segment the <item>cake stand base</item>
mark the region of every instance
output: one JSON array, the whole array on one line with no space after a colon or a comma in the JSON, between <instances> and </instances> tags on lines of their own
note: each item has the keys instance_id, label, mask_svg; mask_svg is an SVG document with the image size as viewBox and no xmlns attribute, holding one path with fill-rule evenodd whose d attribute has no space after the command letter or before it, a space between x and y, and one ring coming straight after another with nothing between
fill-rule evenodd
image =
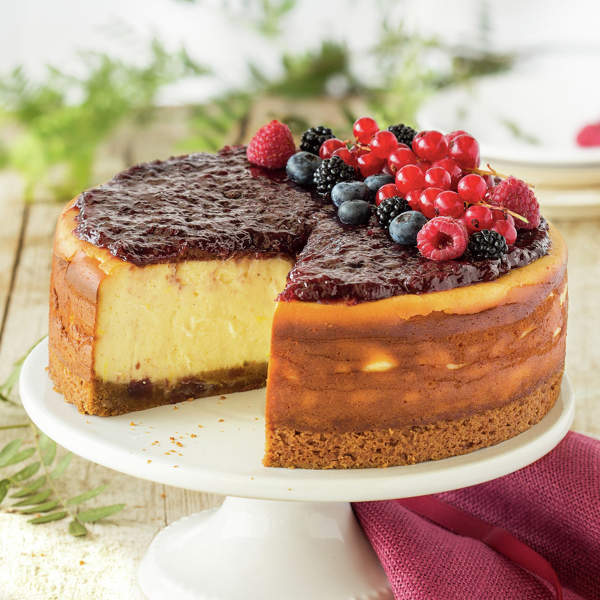
<instances>
[{"instance_id":1,"label":"cake stand base","mask_svg":"<svg viewBox=\"0 0 600 600\"><path fill-rule=\"evenodd\" d=\"M354 516L349 503L328 503L256 500L228 497L220 508L201 512L181 519L162 530L154 539L140 565L139 582L144 594L151 600L282 600L385 600L393 598L384 571Z\"/></svg>"}]
</instances>

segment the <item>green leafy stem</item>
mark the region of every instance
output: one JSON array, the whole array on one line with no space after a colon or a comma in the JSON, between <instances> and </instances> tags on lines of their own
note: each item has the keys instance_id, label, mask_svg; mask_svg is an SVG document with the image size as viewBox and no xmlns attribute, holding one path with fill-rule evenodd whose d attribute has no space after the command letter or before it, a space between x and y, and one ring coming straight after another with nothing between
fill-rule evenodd
<instances>
[{"instance_id":1,"label":"green leafy stem","mask_svg":"<svg viewBox=\"0 0 600 600\"><path fill-rule=\"evenodd\" d=\"M0 430L30 428L33 439L24 447L24 438L20 437L10 441L0 451L0 471L18 465L22 467L0 480L0 505L9 498L14 500L11 505L5 508L5 512L32 515L28 522L37 525L69 518L68 532L75 537L88 535L86 524L96 522L114 515L126 506L122 503L82 509L81 505L101 494L107 488L106 484L82 492L70 497L65 497L57 484L68 468L73 455L69 452L61 452L59 457L59 445L38 429L30 422L1 426ZM18 360L5 382L0 387L0 399L15 404L12 393L27 354Z\"/></svg>"}]
</instances>

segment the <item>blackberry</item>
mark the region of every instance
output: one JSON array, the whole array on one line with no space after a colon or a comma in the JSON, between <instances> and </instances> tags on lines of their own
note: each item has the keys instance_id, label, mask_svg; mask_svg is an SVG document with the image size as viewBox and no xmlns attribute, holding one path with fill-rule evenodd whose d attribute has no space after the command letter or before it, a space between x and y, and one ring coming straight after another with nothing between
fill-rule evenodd
<instances>
[{"instance_id":1,"label":"blackberry","mask_svg":"<svg viewBox=\"0 0 600 600\"><path fill-rule=\"evenodd\" d=\"M396 137L399 143L403 143L410 147L411 147L412 142L417 133L417 131L409 126L402 124L388 126L388 130L392 132Z\"/></svg>"},{"instance_id":2,"label":"blackberry","mask_svg":"<svg viewBox=\"0 0 600 600\"><path fill-rule=\"evenodd\" d=\"M301 140L300 149L314 154L319 155L319 151L321 146L324 141L335 137L331 129L323 126L317 126L309 129L302 134Z\"/></svg>"},{"instance_id":3,"label":"blackberry","mask_svg":"<svg viewBox=\"0 0 600 600\"><path fill-rule=\"evenodd\" d=\"M486 229L473 233L469 238L468 249L473 259L477 260L492 259L498 259L508 252L508 247L505 239L502 235L495 231Z\"/></svg>"},{"instance_id":4,"label":"blackberry","mask_svg":"<svg viewBox=\"0 0 600 600\"><path fill-rule=\"evenodd\" d=\"M323 196L327 196L335 185L342 181L353 181L356 177L356 173L353 167L347 164L338 156L334 156L328 159L324 159L317 168L314 174L313 181L319 194Z\"/></svg>"},{"instance_id":5,"label":"blackberry","mask_svg":"<svg viewBox=\"0 0 600 600\"><path fill-rule=\"evenodd\" d=\"M387 229L390 223L394 218L402 213L412 210L410 206L406 200L399 196L392 196L383 200L379 205L376 212L379 223L383 229Z\"/></svg>"}]
</instances>

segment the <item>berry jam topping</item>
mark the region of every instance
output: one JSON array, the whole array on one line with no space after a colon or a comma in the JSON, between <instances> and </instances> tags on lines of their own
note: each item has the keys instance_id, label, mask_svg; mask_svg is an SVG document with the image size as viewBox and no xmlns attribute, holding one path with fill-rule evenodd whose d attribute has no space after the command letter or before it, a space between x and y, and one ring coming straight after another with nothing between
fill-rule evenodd
<instances>
[{"instance_id":1,"label":"berry jam topping","mask_svg":"<svg viewBox=\"0 0 600 600\"><path fill-rule=\"evenodd\" d=\"M135 166L119 174L105 184L82 193L77 200L79 212L75 234L78 238L109 250L116 257L139 266L192 259L225 258L242 255L283 254L293 256L303 248L323 203L308 192L286 181L285 172L252 167L247 163L245 147L225 148L217 154L192 154Z\"/></svg>"},{"instance_id":2,"label":"berry jam topping","mask_svg":"<svg viewBox=\"0 0 600 600\"><path fill-rule=\"evenodd\" d=\"M546 254L551 246L545 220L534 230L521 230L515 243L502 258L474 262L465 256L458 259L437 262L423 257L417 248L393 243L385 230L379 227L374 215L366 227L344 228L335 216L319 219L309 239L288 276L288 282L279 299L286 301L334 302L343 301L350 303L379 300L397 295L441 291L496 279L514 268L526 266Z\"/></svg>"},{"instance_id":3,"label":"berry jam topping","mask_svg":"<svg viewBox=\"0 0 600 600\"><path fill-rule=\"evenodd\" d=\"M526 265L546 254L550 245L546 222L540 218L538 201L526 182L479 167L478 141L462 130L445 135L437 131L416 132L403 124L381 131L374 120L364 116L354 123L355 142L335 138L331 130L322 126L310 129L302 135L301 150L297 153L287 125L273 121L259 130L247 148L225 148L217 154L193 154L140 165L121 173L106 184L83 193L77 200L79 211L74 235L138 266L184 260L283 255L296 259L281 300L362 302L402 294L444 290L495 279L512 269Z\"/></svg>"}]
</instances>

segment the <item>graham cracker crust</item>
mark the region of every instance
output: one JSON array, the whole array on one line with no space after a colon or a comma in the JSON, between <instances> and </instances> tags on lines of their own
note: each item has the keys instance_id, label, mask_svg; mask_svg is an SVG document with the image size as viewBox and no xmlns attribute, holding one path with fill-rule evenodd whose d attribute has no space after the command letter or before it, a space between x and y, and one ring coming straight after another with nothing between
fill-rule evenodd
<instances>
[{"instance_id":1,"label":"graham cracker crust","mask_svg":"<svg viewBox=\"0 0 600 600\"><path fill-rule=\"evenodd\" d=\"M322 469L385 467L412 464L464 454L502 442L523 432L539 422L554 405L559 395L563 371L562 367L531 391L504 406L465 418L443 421L425 426L414 426L396 429L375 429L358 432L303 432L285 426L267 431L267 444L264 465L271 467Z\"/></svg>"},{"instance_id":2,"label":"graham cracker crust","mask_svg":"<svg viewBox=\"0 0 600 600\"><path fill-rule=\"evenodd\" d=\"M74 404L80 412L100 416L113 416L163 405L172 404L186 400L259 388L265 385L267 370L267 363L250 363L237 367L201 373L172 382L145 379L122 384L104 381L99 379L87 380L73 373L51 352L49 372L57 391L63 394L67 402Z\"/></svg>"}]
</instances>

